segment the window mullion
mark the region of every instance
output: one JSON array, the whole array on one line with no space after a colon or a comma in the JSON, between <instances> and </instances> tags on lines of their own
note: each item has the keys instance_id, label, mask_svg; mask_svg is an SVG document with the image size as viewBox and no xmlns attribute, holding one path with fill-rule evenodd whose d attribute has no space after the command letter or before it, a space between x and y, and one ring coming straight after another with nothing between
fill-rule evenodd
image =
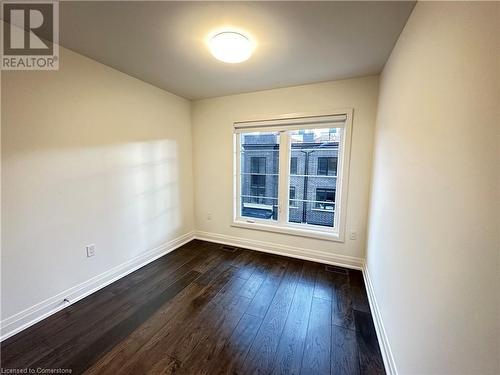
<instances>
[{"instance_id":1,"label":"window mullion","mask_svg":"<svg viewBox=\"0 0 500 375\"><path fill-rule=\"evenodd\" d=\"M279 162L279 191L278 198L279 206L278 225L282 226L285 225L288 220L289 207L288 196L288 185L290 163L289 159L289 144L290 140L287 131L281 131L280 134Z\"/></svg>"}]
</instances>

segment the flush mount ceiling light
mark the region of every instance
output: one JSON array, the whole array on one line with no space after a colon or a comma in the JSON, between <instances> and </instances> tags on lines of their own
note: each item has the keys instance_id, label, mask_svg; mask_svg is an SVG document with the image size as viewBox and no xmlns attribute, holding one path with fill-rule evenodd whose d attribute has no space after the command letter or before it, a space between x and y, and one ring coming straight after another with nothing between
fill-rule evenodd
<instances>
[{"instance_id":1,"label":"flush mount ceiling light","mask_svg":"<svg viewBox=\"0 0 500 375\"><path fill-rule=\"evenodd\" d=\"M252 43L249 38L239 32L229 31L221 32L213 36L209 41L209 48L213 56L219 60L228 63L239 63L247 60L251 56L253 48Z\"/></svg>"}]
</instances>

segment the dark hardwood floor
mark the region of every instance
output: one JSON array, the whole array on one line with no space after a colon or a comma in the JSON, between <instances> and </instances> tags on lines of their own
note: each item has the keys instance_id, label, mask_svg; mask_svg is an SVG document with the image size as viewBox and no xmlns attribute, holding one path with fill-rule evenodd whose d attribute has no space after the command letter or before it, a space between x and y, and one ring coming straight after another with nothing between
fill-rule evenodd
<instances>
[{"instance_id":1,"label":"dark hardwood floor","mask_svg":"<svg viewBox=\"0 0 500 375\"><path fill-rule=\"evenodd\" d=\"M15 368L71 369L73 374L344 374L383 374L384 369L361 272L278 256L240 249L233 251L217 244L195 240L3 342L1 346L1 367L5 370Z\"/></svg>"}]
</instances>

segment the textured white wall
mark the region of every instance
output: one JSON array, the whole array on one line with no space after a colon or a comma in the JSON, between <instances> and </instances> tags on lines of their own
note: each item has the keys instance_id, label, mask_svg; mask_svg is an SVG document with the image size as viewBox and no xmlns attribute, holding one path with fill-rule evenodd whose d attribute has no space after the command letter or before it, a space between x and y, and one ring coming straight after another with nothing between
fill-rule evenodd
<instances>
[{"instance_id":1,"label":"textured white wall","mask_svg":"<svg viewBox=\"0 0 500 375\"><path fill-rule=\"evenodd\" d=\"M190 102L62 48L60 70L51 72L32 71L2 72L2 236L1 295L3 319L106 271L193 229ZM85 244L96 244L96 257L86 258Z\"/></svg>"},{"instance_id":2,"label":"textured white wall","mask_svg":"<svg viewBox=\"0 0 500 375\"><path fill-rule=\"evenodd\" d=\"M364 257L364 251L371 165L371 159L378 87L378 75L360 78L300 86L194 101L192 114L195 188L195 216L197 229L202 231L326 252L357 257ZM282 234L231 227L233 217L232 208L233 184L233 125L235 121L256 118L264 119L279 115L302 112L322 111L346 108L354 108L349 187L348 195L346 232L353 230L358 231L358 239L341 243ZM212 219L207 221L207 213L212 213Z\"/></svg>"},{"instance_id":3,"label":"textured white wall","mask_svg":"<svg viewBox=\"0 0 500 375\"><path fill-rule=\"evenodd\" d=\"M368 267L399 374L500 374L499 329L500 318L499 305L500 276L499 269L499 134L500 118L499 3L422 2L417 4L381 76L375 146L369 232L367 251Z\"/></svg>"}]
</instances>

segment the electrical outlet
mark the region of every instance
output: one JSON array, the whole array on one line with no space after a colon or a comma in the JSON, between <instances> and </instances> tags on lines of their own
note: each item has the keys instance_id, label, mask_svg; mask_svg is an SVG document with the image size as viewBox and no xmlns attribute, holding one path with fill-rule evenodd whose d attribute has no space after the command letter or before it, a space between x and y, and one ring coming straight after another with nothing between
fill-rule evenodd
<instances>
[{"instance_id":1,"label":"electrical outlet","mask_svg":"<svg viewBox=\"0 0 500 375\"><path fill-rule=\"evenodd\" d=\"M91 244L86 246L86 251L87 257L93 257L95 254L95 245L93 244Z\"/></svg>"},{"instance_id":2,"label":"electrical outlet","mask_svg":"<svg viewBox=\"0 0 500 375\"><path fill-rule=\"evenodd\" d=\"M210 212L206 214L208 215L206 216L208 221L210 221L212 219L212 215Z\"/></svg>"},{"instance_id":3,"label":"electrical outlet","mask_svg":"<svg viewBox=\"0 0 500 375\"><path fill-rule=\"evenodd\" d=\"M356 240L357 238L357 232L355 231L351 231L350 234L350 240Z\"/></svg>"}]
</instances>

